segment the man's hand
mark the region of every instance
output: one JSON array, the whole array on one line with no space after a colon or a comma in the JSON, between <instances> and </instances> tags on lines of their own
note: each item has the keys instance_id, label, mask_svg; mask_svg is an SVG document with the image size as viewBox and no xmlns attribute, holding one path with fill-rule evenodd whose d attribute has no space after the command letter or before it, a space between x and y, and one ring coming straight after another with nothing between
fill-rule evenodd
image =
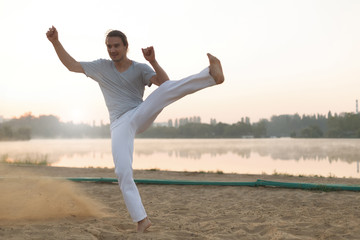
<instances>
[{"instance_id":1,"label":"man's hand","mask_svg":"<svg viewBox=\"0 0 360 240\"><path fill-rule=\"evenodd\" d=\"M155 52L153 46L149 47L148 47L144 49L142 47L142 51L145 59L151 63L156 61L155 58Z\"/></svg>"},{"instance_id":2,"label":"man's hand","mask_svg":"<svg viewBox=\"0 0 360 240\"><path fill-rule=\"evenodd\" d=\"M155 52L153 46L152 46L142 49L142 50L144 57L151 65L156 73L156 75L151 78L150 81L156 85L159 86L166 81L170 79L169 78L167 74L161 67L158 63L155 58Z\"/></svg>"},{"instance_id":3,"label":"man's hand","mask_svg":"<svg viewBox=\"0 0 360 240\"><path fill-rule=\"evenodd\" d=\"M55 27L53 26L47 31L46 35L48 39L51 43L56 43L54 42L58 41L58 33Z\"/></svg>"}]
</instances>

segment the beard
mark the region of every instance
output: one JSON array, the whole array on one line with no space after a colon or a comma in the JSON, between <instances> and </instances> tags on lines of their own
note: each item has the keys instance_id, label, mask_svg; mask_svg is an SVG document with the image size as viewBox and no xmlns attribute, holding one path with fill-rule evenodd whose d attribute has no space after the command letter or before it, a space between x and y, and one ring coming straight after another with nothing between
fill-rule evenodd
<instances>
[{"instance_id":1,"label":"beard","mask_svg":"<svg viewBox=\"0 0 360 240\"><path fill-rule=\"evenodd\" d=\"M125 56L119 55L111 56L110 54L110 58L111 58L113 62L120 62L124 60Z\"/></svg>"},{"instance_id":2,"label":"beard","mask_svg":"<svg viewBox=\"0 0 360 240\"><path fill-rule=\"evenodd\" d=\"M121 57L119 58L112 58L112 61L115 62L121 62L124 58L125 57Z\"/></svg>"}]
</instances>

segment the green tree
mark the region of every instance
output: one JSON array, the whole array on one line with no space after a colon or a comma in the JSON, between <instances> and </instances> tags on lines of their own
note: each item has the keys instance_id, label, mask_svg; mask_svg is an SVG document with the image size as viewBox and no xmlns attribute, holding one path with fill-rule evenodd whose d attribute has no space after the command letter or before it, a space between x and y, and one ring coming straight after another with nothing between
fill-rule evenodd
<instances>
[{"instance_id":1,"label":"green tree","mask_svg":"<svg viewBox=\"0 0 360 240\"><path fill-rule=\"evenodd\" d=\"M319 127L317 126L309 126L305 128L301 131L301 137L304 138L319 138L323 137L323 133Z\"/></svg>"}]
</instances>

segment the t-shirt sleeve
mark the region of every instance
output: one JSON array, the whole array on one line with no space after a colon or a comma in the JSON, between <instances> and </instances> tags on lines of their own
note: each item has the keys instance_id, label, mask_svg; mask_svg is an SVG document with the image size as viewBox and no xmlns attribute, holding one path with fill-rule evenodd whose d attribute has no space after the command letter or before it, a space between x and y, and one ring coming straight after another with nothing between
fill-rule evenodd
<instances>
[{"instance_id":1,"label":"t-shirt sleeve","mask_svg":"<svg viewBox=\"0 0 360 240\"><path fill-rule=\"evenodd\" d=\"M84 70L86 76L89 77L98 82L101 80L102 72L104 68L103 67L105 63L103 59L99 59L94 61L88 62L80 62L80 63Z\"/></svg>"},{"instance_id":2,"label":"t-shirt sleeve","mask_svg":"<svg viewBox=\"0 0 360 240\"><path fill-rule=\"evenodd\" d=\"M150 81L151 78L156 75L156 73L150 66L146 64L142 64L142 77L144 85L151 86L152 83Z\"/></svg>"}]
</instances>

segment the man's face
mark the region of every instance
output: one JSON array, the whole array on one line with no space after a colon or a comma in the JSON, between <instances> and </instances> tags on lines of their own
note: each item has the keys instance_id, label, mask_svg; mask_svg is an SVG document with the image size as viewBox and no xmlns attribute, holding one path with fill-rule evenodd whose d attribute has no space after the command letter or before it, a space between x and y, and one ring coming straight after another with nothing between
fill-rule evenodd
<instances>
[{"instance_id":1,"label":"man's face","mask_svg":"<svg viewBox=\"0 0 360 240\"><path fill-rule=\"evenodd\" d=\"M106 40L106 44L109 55L111 59L115 62L119 62L123 60L126 56L127 51L127 47L125 47L120 37L107 37Z\"/></svg>"}]
</instances>

